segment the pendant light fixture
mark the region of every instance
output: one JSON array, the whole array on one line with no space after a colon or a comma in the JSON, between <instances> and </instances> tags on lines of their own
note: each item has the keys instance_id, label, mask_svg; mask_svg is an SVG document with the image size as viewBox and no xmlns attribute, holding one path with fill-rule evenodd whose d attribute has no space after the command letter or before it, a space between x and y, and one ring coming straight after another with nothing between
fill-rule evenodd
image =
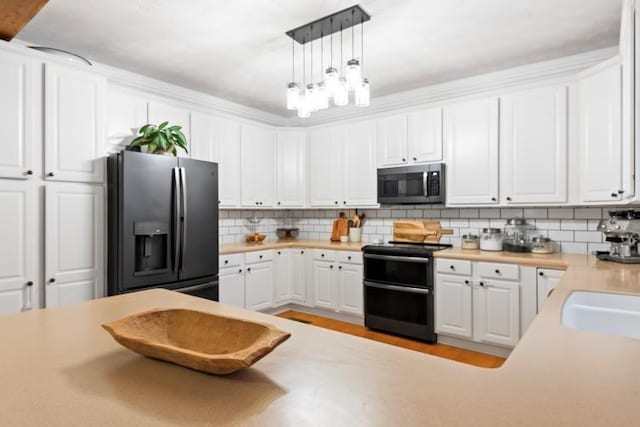
<instances>
[{"instance_id":1,"label":"pendant light fixture","mask_svg":"<svg viewBox=\"0 0 640 427\"><path fill-rule=\"evenodd\" d=\"M333 98L333 105L342 106L349 104L350 91L354 92L354 98L356 106L368 106L370 101L369 80L363 75L364 57L363 49L364 43L364 34L363 30L364 22L369 21L370 17L358 4L287 32L288 36L303 46L302 82L300 86L295 80L295 43L292 47L292 79L287 85L287 109L297 109L299 118L307 118L313 112L329 107L329 99ZM315 84L314 79L314 42L320 38L320 78ZM333 34L340 31L340 71L334 67ZM347 61L346 68L343 47L343 31L351 27L351 54ZM361 50L359 59L355 53L355 25L361 25ZM325 69L324 39L327 35L330 39L330 55L329 66ZM307 84L306 43L310 43L310 78Z\"/></svg>"}]
</instances>

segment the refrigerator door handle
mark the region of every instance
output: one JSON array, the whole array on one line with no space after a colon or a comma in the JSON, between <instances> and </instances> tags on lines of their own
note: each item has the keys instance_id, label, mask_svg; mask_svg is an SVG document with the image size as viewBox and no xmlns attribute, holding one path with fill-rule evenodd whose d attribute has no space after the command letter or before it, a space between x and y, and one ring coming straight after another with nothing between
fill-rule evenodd
<instances>
[{"instance_id":1,"label":"refrigerator door handle","mask_svg":"<svg viewBox=\"0 0 640 427\"><path fill-rule=\"evenodd\" d=\"M182 270L184 262L184 254L187 242L187 196L186 171L185 167L180 167L181 195L181 207L182 211L181 226L181 236L182 240L181 244L180 261L179 269Z\"/></svg>"},{"instance_id":2,"label":"refrigerator door handle","mask_svg":"<svg viewBox=\"0 0 640 427\"><path fill-rule=\"evenodd\" d=\"M181 200L181 189L179 168L173 168L174 190L174 219L175 217L174 226L174 271L177 272L180 266L181 250Z\"/></svg>"}]
</instances>

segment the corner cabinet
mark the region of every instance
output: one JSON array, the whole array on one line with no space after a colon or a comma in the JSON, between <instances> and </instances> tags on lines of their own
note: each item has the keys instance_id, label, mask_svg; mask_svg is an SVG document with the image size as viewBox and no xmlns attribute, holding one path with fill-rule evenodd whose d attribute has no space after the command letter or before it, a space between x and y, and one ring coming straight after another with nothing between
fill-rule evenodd
<instances>
[{"instance_id":1,"label":"corner cabinet","mask_svg":"<svg viewBox=\"0 0 640 427\"><path fill-rule=\"evenodd\" d=\"M504 96L500 100L500 149L501 153L500 172L500 191L502 204L563 203L567 201L567 146L568 142L567 121L568 114L567 105L567 86L533 89Z\"/></svg>"},{"instance_id":2,"label":"corner cabinet","mask_svg":"<svg viewBox=\"0 0 640 427\"><path fill-rule=\"evenodd\" d=\"M632 153L623 153L622 134L622 69L617 58L585 72L579 82L579 135L581 156L580 167L580 193L582 202L617 202L623 200L625 195L634 192L629 188L623 188L623 160Z\"/></svg>"},{"instance_id":3,"label":"corner cabinet","mask_svg":"<svg viewBox=\"0 0 640 427\"><path fill-rule=\"evenodd\" d=\"M446 181L447 185L447 205L490 205L499 203L498 184L499 170L498 123L498 98L489 98L462 103L445 107L443 113L443 124L445 157L447 165Z\"/></svg>"},{"instance_id":4,"label":"corner cabinet","mask_svg":"<svg viewBox=\"0 0 640 427\"><path fill-rule=\"evenodd\" d=\"M105 205L103 186L71 183L50 183L46 185L45 198L45 307L52 307L77 303L104 296L104 210Z\"/></svg>"},{"instance_id":5,"label":"corner cabinet","mask_svg":"<svg viewBox=\"0 0 640 427\"><path fill-rule=\"evenodd\" d=\"M34 152L36 148L36 116L41 104L37 101L38 76L36 62L29 58L7 52L3 52L0 56L0 128L3 134L0 140L0 152L2 156L0 163L0 178L13 178L26 179L34 176ZM37 144L38 149L41 144Z\"/></svg>"},{"instance_id":6,"label":"corner cabinet","mask_svg":"<svg viewBox=\"0 0 640 427\"><path fill-rule=\"evenodd\" d=\"M45 63L44 108L45 124L44 128L45 152L45 176L46 180L98 183L103 182L105 173L103 156L105 151L106 129L105 113L107 80L103 77L78 68Z\"/></svg>"},{"instance_id":7,"label":"corner cabinet","mask_svg":"<svg viewBox=\"0 0 640 427\"><path fill-rule=\"evenodd\" d=\"M276 136L275 131L265 127L255 125L243 124L241 130L241 172L242 206L252 208L268 208L276 206Z\"/></svg>"},{"instance_id":8,"label":"corner cabinet","mask_svg":"<svg viewBox=\"0 0 640 427\"><path fill-rule=\"evenodd\" d=\"M376 157L376 126L374 121L365 121L345 126L344 154L345 166L343 174L344 178L343 186L344 194L342 202L344 206L356 207L363 206L373 206L377 204L377 180Z\"/></svg>"}]
</instances>

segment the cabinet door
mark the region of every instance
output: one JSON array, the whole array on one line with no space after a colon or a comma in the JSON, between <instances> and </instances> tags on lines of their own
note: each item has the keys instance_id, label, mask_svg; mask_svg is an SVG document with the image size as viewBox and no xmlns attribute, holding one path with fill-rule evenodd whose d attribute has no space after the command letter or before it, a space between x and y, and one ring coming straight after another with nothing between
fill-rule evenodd
<instances>
[{"instance_id":1,"label":"cabinet door","mask_svg":"<svg viewBox=\"0 0 640 427\"><path fill-rule=\"evenodd\" d=\"M435 292L436 302L435 306L436 316L436 332L445 334L454 335L466 338L471 338L473 333L472 328L472 294L471 277L461 276L437 275L436 279Z\"/></svg>"},{"instance_id":2,"label":"cabinet door","mask_svg":"<svg viewBox=\"0 0 640 427\"><path fill-rule=\"evenodd\" d=\"M147 123L147 100L142 96L129 93L121 92L110 87L107 96L107 151L111 153L117 152L125 148L138 133L139 128Z\"/></svg>"},{"instance_id":3,"label":"cabinet door","mask_svg":"<svg viewBox=\"0 0 640 427\"><path fill-rule=\"evenodd\" d=\"M377 147L378 165L382 167L389 166L400 166L408 163L407 142L407 114L402 114L383 118L377 120Z\"/></svg>"},{"instance_id":4,"label":"cabinet door","mask_svg":"<svg viewBox=\"0 0 640 427\"><path fill-rule=\"evenodd\" d=\"M442 161L443 133L442 135L442 107L413 112L408 114L408 158L411 163L415 163L438 162Z\"/></svg>"},{"instance_id":5,"label":"cabinet door","mask_svg":"<svg viewBox=\"0 0 640 427\"><path fill-rule=\"evenodd\" d=\"M501 167L501 197L503 203L561 203L567 200L567 86L541 88L515 93L501 98L500 121Z\"/></svg>"},{"instance_id":6,"label":"cabinet door","mask_svg":"<svg viewBox=\"0 0 640 427\"><path fill-rule=\"evenodd\" d=\"M342 149L342 137L341 128L337 127L314 129L309 132L308 154L310 203L311 207L338 207L344 201L342 188L343 178L343 160L340 154Z\"/></svg>"},{"instance_id":7,"label":"cabinet door","mask_svg":"<svg viewBox=\"0 0 640 427\"><path fill-rule=\"evenodd\" d=\"M291 300L307 304L307 267L306 269L307 260L304 249L291 249L291 256L292 281L291 292Z\"/></svg>"},{"instance_id":8,"label":"cabinet door","mask_svg":"<svg viewBox=\"0 0 640 427\"><path fill-rule=\"evenodd\" d=\"M102 186L65 183L49 183L45 190L45 273L46 307L73 304L104 296L103 272L104 268L104 194Z\"/></svg>"},{"instance_id":9,"label":"cabinet door","mask_svg":"<svg viewBox=\"0 0 640 427\"><path fill-rule=\"evenodd\" d=\"M363 265L341 264L338 267L339 310L345 312L357 315L363 315Z\"/></svg>"},{"instance_id":10,"label":"cabinet door","mask_svg":"<svg viewBox=\"0 0 640 427\"><path fill-rule=\"evenodd\" d=\"M239 266L239 267L220 270L219 283L219 301L224 304L245 308L245 276L243 266Z\"/></svg>"},{"instance_id":11,"label":"cabinet door","mask_svg":"<svg viewBox=\"0 0 640 427\"><path fill-rule=\"evenodd\" d=\"M104 159L100 158L104 154L106 130L105 121L106 89L106 79L94 73L73 68L47 63L45 67L45 106L44 110L45 122L45 177L50 180L82 182L104 182Z\"/></svg>"},{"instance_id":12,"label":"cabinet door","mask_svg":"<svg viewBox=\"0 0 640 427\"><path fill-rule=\"evenodd\" d=\"M540 268L536 271L538 272L537 281L537 312L540 313L545 302L550 292L556 287L565 272L561 270L545 269Z\"/></svg>"},{"instance_id":13,"label":"cabinet door","mask_svg":"<svg viewBox=\"0 0 640 427\"><path fill-rule=\"evenodd\" d=\"M35 116L38 107L36 103L36 65L31 59L3 51L0 60L0 128L2 134L0 141L0 178L18 178L25 179L33 176L34 163L33 159L35 143Z\"/></svg>"},{"instance_id":14,"label":"cabinet door","mask_svg":"<svg viewBox=\"0 0 640 427\"><path fill-rule=\"evenodd\" d=\"M189 141L191 140L190 117L190 112L183 108L177 106L159 102L153 101L148 103L148 115L149 123L153 124L157 126L166 121L171 125L178 125L182 127L181 131L182 131L186 138L188 143L187 148L187 152L180 148L176 148L178 157L190 157L190 145Z\"/></svg>"},{"instance_id":15,"label":"cabinet door","mask_svg":"<svg viewBox=\"0 0 640 427\"><path fill-rule=\"evenodd\" d=\"M240 163L240 124L232 120L198 113L193 113L191 117L191 138L192 158L219 163L219 206L223 208L241 207Z\"/></svg>"},{"instance_id":16,"label":"cabinet door","mask_svg":"<svg viewBox=\"0 0 640 427\"><path fill-rule=\"evenodd\" d=\"M277 201L276 205L279 207L304 207L305 201L305 158L306 154L305 131L279 131L277 135L277 186Z\"/></svg>"},{"instance_id":17,"label":"cabinet door","mask_svg":"<svg viewBox=\"0 0 640 427\"><path fill-rule=\"evenodd\" d=\"M313 274L314 296L314 306L330 309L335 309L336 307L335 301L334 280L334 265L332 262L318 261L313 261Z\"/></svg>"},{"instance_id":18,"label":"cabinet door","mask_svg":"<svg viewBox=\"0 0 640 427\"><path fill-rule=\"evenodd\" d=\"M473 306L474 304L474 316L475 338L482 342L514 347L520 338L520 312L519 283L494 280L482 280L479 286L475 287Z\"/></svg>"},{"instance_id":19,"label":"cabinet door","mask_svg":"<svg viewBox=\"0 0 640 427\"><path fill-rule=\"evenodd\" d=\"M621 94L621 66L617 64L596 71L580 80L579 85L580 113L579 121L580 125L581 173L581 197L583 202L614 202L622 199L622 166L622 138L621 107L622 103Z\"/></svg>"},{"instance_id":20,"label":"cabinet door","mask_svg":"<svg viewBox=\"0 0 640 427\"><path fill-rule=\"evenodd\" d=\"M0 297L0 315L11 314L37 307L36 265L39 261L35 240L35 234L37 225L34 207L35 188L24 182L7 180L0 182L0 234Z\"/></svg>"},{"instance_id":21,"label":"cabinet door","mask_svg":"<svg viewBox=\"0 0 640 427\"><path fill-rule=\"evenodd\" d=\"M264 262L255 264L247 265L245 278L246 294L246 305L249 310L262 310L271 308L273 306L274 284L274 271L272 262Z\"/></svg>"},{"instance_id":22,"label":"cabinet door","mask_svg":"<svg viewBox=\"0 0 640 427\"><path fill-rule=\"evenodd\" d=\"M252 125L242 125L241 138L241 153L242 165L241 169L242 195L242 205L246 207L261 208L275 206L275 187L276 183L275 170L275 132L268 128Z\"/></svg>"},{"instance_id":23,"label":"cabinet door","mask_svg":"<svg viewBox=\"0 0 640 427\"><path fill-rule=\"evenodd\" d=\"M493 98L468 102L444 108L444 135L447 164L446 182L447 204L469 204L478 205L498 203L498 100Z\"/></svg>"},{"instance_id":24,"label":"cabinet door","mask_svg":"<svg viewBox=\"0 0 640 427\"><path fill-rule=\"evenodd\" d=\"M291 298L293 273L292 266L292 262L291 250L276 250L274 261L275 265L275 300L276 304L287 304Z\"/></svg>"},{"instance_id":25,"label":"cabinet door","mask_svg":"<svg viewBox=\"0 0 640 427\"><path fill-rule=\"evenodd\" d=\"M377 173L375 157L376 144L375 133L375 121L366 121L345 126L345 138L343 146L345 163L344 172L344 200L341 201L344 206L377 206Z\"/></svg>"}]
</instances>

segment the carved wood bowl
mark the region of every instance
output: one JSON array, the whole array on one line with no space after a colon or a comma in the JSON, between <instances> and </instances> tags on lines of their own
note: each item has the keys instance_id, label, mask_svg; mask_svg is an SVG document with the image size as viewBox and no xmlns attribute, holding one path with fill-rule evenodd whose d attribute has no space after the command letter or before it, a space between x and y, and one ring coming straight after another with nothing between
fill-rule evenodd
<instances>
[{"instance_id":1,"label":"carved wood bowl","mask_svg":"<svg viewBox=\"0 0 640 427\"><path fill-rule=\"evenodd\" d=\"M136 314L101 325L119 343L125 347L144 356L169 362L196 370L219 375L229 374L252 365L275 349L280 344L290 337L290 333L278 329L272 325L222 316L204 312L185 309L155 309Z\"/></svg>"}]
</instances>

